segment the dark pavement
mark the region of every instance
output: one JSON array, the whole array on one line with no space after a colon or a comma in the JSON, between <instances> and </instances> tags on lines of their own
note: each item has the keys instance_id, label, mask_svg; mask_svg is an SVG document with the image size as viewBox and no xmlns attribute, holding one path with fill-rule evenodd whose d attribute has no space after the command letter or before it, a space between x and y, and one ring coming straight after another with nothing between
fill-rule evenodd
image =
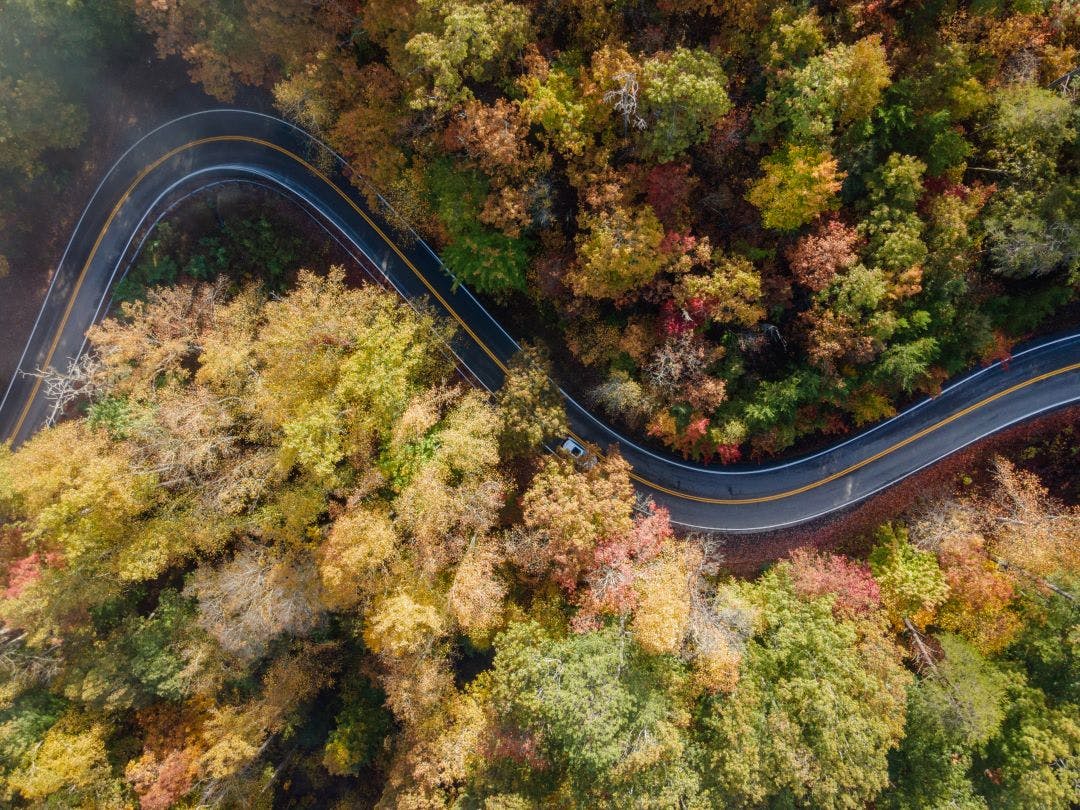
<instances>
[{"instance_id":1,"label":"dark pavement","mask_svg":"<svg viewBox=\"0 0 1080 810\"><path fill-rule=\"evenodd\" d=\"M197 188L227 180L245 180L280 188L318 217L337 240L368 259L406 299L426 299L460 326L452 348L459 359L488 389L496 389L518 344L465 287L456 287L435 254L422 241L398 239L344 177L345 166L331 159L309 136L285 122L253 112L214 110L178 118L147 135L121 157L93 196L62 259L20 365L23 372L50 366L61 369L84 349L86 328L105 312L112 285L130 259L134 241L168 201ZM638 445L615 432L571 399L566 403L574 435L605 447L617 445L632 466L640 489L670 510L674 523L707 530L746 532L778 528L811 520L859 501L991 433L1080 400L1080 333L1067 335L1019 350L1007 365L995 364L953 381L939 396L921 402L898 416L826 450L795 461L758 467L705 468ZM16 374L0 405L0 435L19 444L47 421L50 407L34 377Z\"/></svg>"}]
</instances>

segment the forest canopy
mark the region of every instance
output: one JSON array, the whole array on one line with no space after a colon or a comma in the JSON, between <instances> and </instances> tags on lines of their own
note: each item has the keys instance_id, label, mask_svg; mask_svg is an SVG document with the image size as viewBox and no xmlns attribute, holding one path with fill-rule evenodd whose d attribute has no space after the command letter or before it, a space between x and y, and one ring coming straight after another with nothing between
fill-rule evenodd
<instances>
[{"instance_id":1,"label":"forest canopy","mask_svg":"<svg viewBox=\"0 0 1080 810\"><path fill-rule=\"evenodd\" d=\"M1080 804L1080 519L1075 490L1076 427L1012 455L984 459L889 522L793 550L750 579L725 568L723 538L678 532L665 509L637 495L625 460L589 446L584 460L542 450L568 426L552 374L571 378L608 417L690 458L725 463L771 455L875 422L974 363L1007 358L1014 341L1074 320L1080 268L1077 81L1080 6L1052 0L945 0L929 3L675 0L186 0L9 0L0 13L0 227L19 220L18 196L57 183L50 160L86 137L85 96L106 54L144 36L222 103L254 93L333 146L394 206L395 222L429 238L456 277L534 332L492 396L467 385L446 348L454 329L424 308L316 261L314 250L275 215L201 209L199 238L167 220L154 234L70 380L78 403L16 450L0 445L0 804L21 807L605 808L729 807L1066 810ZM1046 482L1028 469L1050 455Z\"/></svg>"},{"instance_id":2,"label":"forest canopy","mask_svg":"<svg viewBox=\"0 0 1080 810\"><path fill-rule=\"evenodd\" d=\"M893 414L898 406L975 363L997 359L1076 297L1080 274L1075 81L1056 81L1077 67L1080 9L1068 2L834 3L670 0L628 3L425 2L198 2L175 5L138 0L135 10L163 53L182 54L208 91L226 101L245 83L271 88L279 110L325 138L392 202L403 220L437 243L451 271L465 283L543 321L565 374L605 413L690 458L725 462L779 453L806 436L841 434Z\"/></svg>"},{"instance_id":3,"label":"forest canopy","mask_svg":"<svg viewBox=\"0 0 1080 810\"><path fill-rule=\"evenodd\" d=\"M664 509L636 499L627 464L615 453L580 462L541 449L566 423L543 353L531 347L514 359L506 384L493 400L460 383L445 348L449 327L372 286L348 286L338 267L323 276L304 271L285 295L218 282L152 288L90 332L94 355L80 370L86 413L42 430L16 451L0 449L0 795L11 805L152 809L194 806L525 807L929 806L1067 808L1079 800L1075 596L1080 512L1053 499L1036 477L998 458L991 490L932 501L907 521L879 527L866 560L802 548L752 582L725 574L715 538L676 535Z\"/></svg>"}]
</instances>

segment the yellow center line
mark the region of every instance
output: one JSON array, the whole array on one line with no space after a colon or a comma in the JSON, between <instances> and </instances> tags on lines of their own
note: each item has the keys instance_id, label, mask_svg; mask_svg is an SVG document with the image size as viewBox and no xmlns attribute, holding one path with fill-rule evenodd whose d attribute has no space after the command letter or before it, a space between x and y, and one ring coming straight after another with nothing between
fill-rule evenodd
<instances>
[{"instance_id":1,"label":"yellow center line","mask_svg":"<svg viewBox=\"0 0 1080 810\"><path fill-rule=\"evenodd\" d=\"M294 160L329 186L366 222L416 276L462 328L505 374L507 367L495 353L488 347L419 270L375 222L335 183L321 171L298 155L273 143L253 137L236 135L203 138L173 149L142 170L115 205L97 238L79 276L45 360L44 369L49 367L81 286L104 237L122 206L139 183L158 166L179 153L211 142L247 142L268 148ZM987 397L849 467L806 485L788 491L760 497L739 499L719 499L679 492L655 483L631 471L630 478L653 489L680 498L709 504L726 505L750 504L774 501L800 494L845 476L1004 396L1041 381L1080 368L1080 362L1033 377ZM41 381L38 377L10 438L17 436L40 388ZM580 437L571 434L578 442L583 441Z\"/></svg>"},{"instance_id":2,"label":"yellow center line","mask_svg":"<svg viewBox=\"0 0 1080 810\"><path fill-rule=\"evenodd\" d=\"M915 441L996 400L1024 388L1055 376L1080 369L1079 362L1028 379L987 397L860 461L825 477L800 487L772 495L740 499L719 499L679 492L654 483L632 472L629 477L659 491L685 499L704 503L726 505L750 504L774 501L800 494L829 483L847 475Z\"/></svg>"},{"instance_id":3,"label":"yellow center line","mask_svg":"<svg viewBox=\"0 0 1080 810\"><path fill-rule=\"evenodd\" d=\"M487 346L432 285L424 274L420 272L391 239L385 233L341 188L317 168L289 150L267 141L241 136L233 136L239 140L248 141L269 148L293 159L319 178L341 197L352 209L362 217L365 221L413 272L429 291L442 305L454 319L489 357L504 374L509 369L494 352Z\"/></svg>"},{"instance_id":4,"label":"yellow center line","mask_svg":"<svg viewBox=\"0 0 1080 810\"><path fill-rule=\"evenodd\" d=\"M248 142L269 148L289 157L299 163L329 186L376 231L379 236L417 276L429 291L446 309L466 332L488 355L503 372L507 371L505 364L484 344L470 327L456 312L383 231L355 202L321 171L299 156L273 143L246 136L215 136L197 140L173 149L143 169L126 190L112 210L96 240L78 278L42 367L49 369L73 307L74 302L106 233L123 205L139 183L162 163L182 152L208 143L219 142ZM30 408L40 389L42 379L38 377L9 439L13 440L19 433L28 415Z\"/></svg>"},{"instance_id":5,"label":"yellow center line","mask_svg":"<svg viewBox=\"0 0 1080 810\"><path fill-rule=\"evenodd\" d=\"M55 335L52 341L41 370L45 370L49 368L71 312L75 300L95 256L105 235L120 209L137 185L149 174L168 159L181 152L214 139L207 138L189 143L172 150L142 170L128 188L112 210L106 222L98 236L76 282ZM20 430L27 416L32 403L40 388L43 378L37 377L24 407L9 440L13 440Z\"/></svg>"}]
</instances>

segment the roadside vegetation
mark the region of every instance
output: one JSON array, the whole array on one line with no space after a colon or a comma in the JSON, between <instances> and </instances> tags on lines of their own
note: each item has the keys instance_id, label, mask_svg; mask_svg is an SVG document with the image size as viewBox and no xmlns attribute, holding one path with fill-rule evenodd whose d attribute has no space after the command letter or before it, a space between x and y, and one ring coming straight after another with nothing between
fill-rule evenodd
<instances>
[{"instance_id":1,"label":"roadside vegetation","mask_svg":"<svg viewBox=\"0 0 1080 810\"><path fill-rule=\"evenodd\" d=\"M302 263L316 261L331 248L327 243L317 246L310 229L303 230L304 221L292 205L276 195L245 186L205 192L182 204L159 222L147 235L141 251L114 290L114 304L145 299L155 288L183 283L218 281L235 285L258 284L269 293L281 293L295 281Z\"/></svg>"},{"instance_id":2,"label":"roadside vegetation","mask_svg":"<svg viewBox=\"0 0 1080 810\"><path fill-rule=\"evenodd\" d=\"M1077 106L1069 87L1051 83L1080 61L1080 9L1038 0L909 3L408 1L8 0L0 19L0 226L18 221L16 194L40 194L56 151L77 144L88 124L78 105L95 73L74 75L140 26L218 99L261 86L283 112L334 145L393 201L401 220L434 241L454 273L538 331L492 398L466 384L446 348L454 327L372 285L355 284L280 210L204 199L187 205L152 232L108 319L90 330L88 358L61 376L69 415L14 450L0 445L0 805L39 808L717 808L737 807L1067 810L1080 804L1080 542L1075 426L1035 441L1010 457L992 455L871 532L842 538L843 550L801 547L748 580L725 570L722 538L675 532L664 509L635 496L627 464L615 453L578 460L541 449L567 431L552 366L566 363L608 415L692 458L725 462L770 455L871 423L970 364L1006 356L1014 339L1074 322L1079 273Z\"/></svg>"},{"instance_id":3,"label":"roadside vegetation","mask_svg":"<svg viewBox=\"0 0 1080 810\"><path fill-rule=\"evenodd\" d=\"M39 223L24 219L28 199L40 200L62 195L75 167L63 159L66 151L81 145L90 125L85 102L106 73L110 56L128 49L137 25L125 0L95 0L91 2L60 0L11 0L0 5L0 277L8 273L12 261L18 261L28 250L25 244Z\"/></svg>"},{"instance_id":4,"label":"roadside vegetation","mask_svg":"<svg viewBox=\"0 0 1080 810\"><path fill-rule=\"evenodd\" d=\"M1055 501L1034 476L999 458L989 488L940 498L868 537L866 559L801 549L750 582L729 577L710 537L676 537L664 510L635 500L626 463L615 454L582 466L539 449L565 423L536 349L516 360L506 387L493 402L461 383L443 347L449 328L375 287L346 287L341 269L322 277L303 271L291 291L271 298L260 287L189 283L152 289L91 332L95 360L79 369L86 414L43 430L16 452L0 451L0 796L14 806L114 807L273 806L393 807L686 806L1071 807L1078 799L1076 597L1080 512Z\"/></svg>"},{"instance_id":5,"label":"roadside vegetation","mask_svg":"<svg viewBox=\"0 0 1080 810\"><path fill-rule=\"evenodd\" d=\"M189 2L181 6L139 0L135 9L161 50L188 58L192 77L223 101L252 82L271 90L279 110L330 142L395 205L400 217L436 243L451 270L470 286L500 300L548 338L561 368L606 414L689 458L722 462L773 456L802 439L818 443L881 419L973 364L1006 357L1014 340L1074 320L1080 268L1076 79L1054 83L1079 65L1080 13L1075 3L1026 0L881 4L686 0L622 3L516 3L503 0L334 3Z\"/></svg>"},{"instance_id":6,"label":"roadside vegetation","mask_svg":"<svg viewBox=\"0 0 1080 810\"><path fill-rule=\"evenodd\" d=\"M1080 13L1075 4L1045 0L984 0L917 4L765 2L512 3L505 0L371 2L85 2L13 0L2 9L6 82L0 88L0 210L6 242L19 231L21 200L59 188L45 158L79 142L88 124L81 102L112 50L126 47L136 27L152 36L160 55L187 59L192 79L225 103L254 87L269 93L280 112L331 143L395 206L398 218L434 242L455 275L508 308L559 360L557 366L607 416L689 458L722 463L763 458L872 424L971 365L1006 357L1016 339L1075 322L1080 249L1076 94Z\"/></svg>"}]
</instances>

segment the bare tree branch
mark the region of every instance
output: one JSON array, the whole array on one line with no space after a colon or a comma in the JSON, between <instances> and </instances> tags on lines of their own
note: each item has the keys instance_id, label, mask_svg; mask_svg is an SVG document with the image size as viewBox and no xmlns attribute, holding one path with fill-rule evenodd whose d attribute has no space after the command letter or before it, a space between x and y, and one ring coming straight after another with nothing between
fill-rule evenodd
<instances>
[{"instance_id":1,"label":"bare tree branch","mask_svg":"<svg viewBox=\"0 0 1080 810\"><path fill-rule=\"evenodd\" d=\"M638 100L639 84L634 72L623 72L612 77L619 82L619 86L606 92L603 98L606 103L613 103L614 110L622 115L624 123L624 132L632 128L643 131L647 125L645 119L638 114Z\"/></svg>"},{"instance_id":2,"label":"bare tree branch","mask_svg":"<svg viewBox=\"0 0 1080 810\"><path fill-rule=\"evenodd\" d=\"M93 354L88 352L69 361L66 370L62 372L51 366L44 370L38 369L33 372L20 372L25 376L32 376L41 380L43 395L52 406L46 421L46 426L52 426L56 420L72 402L82 398L93 399L99 389L97 381L101 363Z\"/></svg>"}]
</instances>

